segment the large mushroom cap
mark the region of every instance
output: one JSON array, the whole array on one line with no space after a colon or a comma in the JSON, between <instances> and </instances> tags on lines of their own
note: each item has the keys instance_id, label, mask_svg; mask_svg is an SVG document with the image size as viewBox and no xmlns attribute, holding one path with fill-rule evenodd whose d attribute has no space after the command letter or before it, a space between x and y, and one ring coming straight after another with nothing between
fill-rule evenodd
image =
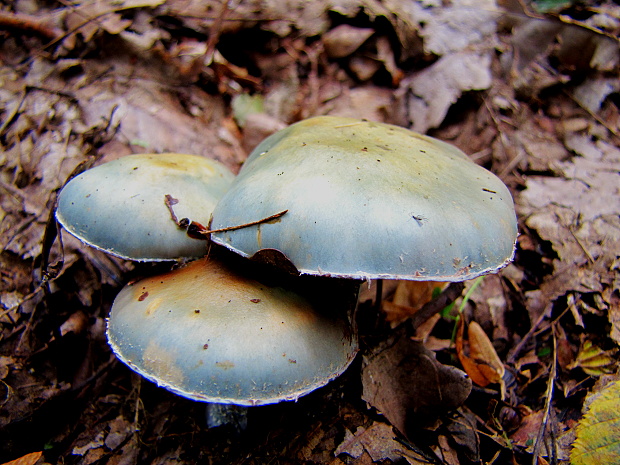
<instances>
[{"instance_id":1,"label":"large mushroom cap","mask_svg":"<svg viewBox=\"0 0 620 465\"><path fill-rule=\"evenodd\" d=\"M121 360L143 376L176 393L194 400L242 405L257 405L293 400L323 385L343 372L356 354L356 338L345 318L338 319L326 316L327 312L319 311L296 293L277 287L270 287L238 274L214 259L201 259L170 273L146 279L125 287L115 299L108 322L108 339L115 353Z\"/></svg>"},{"instance_id":2,"label":"large mushroom cap","mask_svg":"<svg viewBox=\"0 0 620 465\"><path fill-rule=\"evenodd\" d=\"M265 139L252 153L228 192L223 197L214 210L212 228L222 228L251 222L283 210L289 211L277 221L237 230L213 234L213 240L245 256L251 256L263 248L278 249L303 273L367 279L376 278L452 281L466 280L501 268L512 259L517 233L515 210L510 192L496 176L469 160L465 154L450 145L396 126L347 118L325 116L301 121Z\"/></svg>"},{"instance_id":3,"label":"large mushroom cap","mask_svg":"<svg viewBox=\"0 0 620 465\"><path fill-rule=\"evenodd\" d=\"M187 217L207 225L214 206L231 184L234 176L226 167L219 162L195 155L169 153L132 155L100 165L81 174L67 183L59 194L56 217L65 229L83 242L114 255L138 261L171 260L188 257L199 257L206 253L205 242L191 238L174 223L164 198L169 195L177 201L173 208L178 219Z\"/></svg>"}]
</instances>

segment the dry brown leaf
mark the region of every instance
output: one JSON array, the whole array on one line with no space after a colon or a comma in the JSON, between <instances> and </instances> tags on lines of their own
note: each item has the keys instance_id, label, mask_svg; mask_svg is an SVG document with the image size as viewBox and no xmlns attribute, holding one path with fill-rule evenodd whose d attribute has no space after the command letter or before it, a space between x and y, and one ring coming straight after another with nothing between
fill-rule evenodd
<instances>
[{"instance_id":1,"label":"dry brown leaf","mask_svg":"<svg viewBox=\"0 0 620 465\"><path fill-rule=\"evenodd\" d=\"M616 296L610 296L610 305L608 311L608 317L609 321L612 326L610 336L616 343L620 345L620 299Z\"/></svg>"},{"instance_id":2,"label":"dry brown leaf","mask_svg":"<svg viewBox=\"0 0 620 465\"><path fill-rule=\"evenodd\" d=\"M394 94L391 89L381 88L371 85L367 85L349 89L344 88L341 94L337 97L326 102L319 110L320 113L324 113L336 116L363 118L375 121L386 121L386 116L391 115L391 110L394 104Z\"/></svg>"},{"instance_id":3,"label":"dry brown leaf","mask_svg":"<svg viewBox=\"0 0 620 465\"><path fill-rule=\"evenodd\" d=\"M512 443L516 446L527 447L531 448L540 430L544 412L541 409L540 411L532 412L524 416L518 428L510 437Z\"/></svg>"},{"instance_id":4,"label":"dry brown leaf","mask_svg":"<svg viewBox=\"0 0 620 465\"><path fill-rule=\"evenodd\" d=\"M444 289L447 283L424 281L399 281L391 301L382 301L382 309L386 314L386 320L394 327L406 320L414 314L427 303L431 301L434 295Z\"/></svg>"},{"instance_id":5,"label":"dry brown leaf","mask_svg":"<svg viewBox=\"0 0 620 465\"><path fill-rule=\"evenodd\" d=\"M3 463L2 465L33 465L40 459L42 455L41 451L37 452L33 452L12 461Z\"/></svg>"},{"instance_id":6,"label":"dry brown leaf","mask_svg":"<svg viewBox=\"0 0 620 465\"><path fill-rule=\"evenodd\" d=\"M443 56L435 63L412 76L403 79L399 92L403 95L403 101L407 107L407 116L411 122L413 130L424 133L429 129L437 127L443 122L450 108L461 96L466 91L487 89L491 85L492 77L490 68L491 64L491 54L486 52L479 52L467 50Z\"/></svg>"},{"instance_id":7,"label":"dry brown leaf","mask_svg":"<svg viewBox=\"0 0 620 465\"><path fill-rule=\"evenodd\" d=\"M425 50L436 55L443 55L477 47L492 47L495 41L496 27L496 22L499 15L495 0L463 0L446 4L437 3L437 8L426 8L430 13L420 33L424 40L424 46Z\"/></svg>"},{"instance_id":8,"label":"dry brown leaf","mask_svg":"<svg viewBox=\"0 0 620 465\"><path fill-rule=\"evenodd\" d=\"M457 408L465 401L471 390L471 380L459 369L439 363L435 358L435 354L424 347L422 343L401 336L391 345L370 356L365 357L362 375L363 399L382 413L398 430L407 435L413 426L419 428L422 423L431 421L443 412Z\"/></svg>"},{"instance_id":9,"label":"dry brown leaf","mask_svg":"<svg viewBox=\"0 0 620 465\"><path fill-rule=\"evenodd\" d=\"M493 383L500 383L505 372L504 366L490 340L484 331L477 322L473 321L468 325L468 333L470 353L471 357L479 363L479 367L485 377Z\"/></svg>"},{"instance_id":10,"label":"dry brown leaf","mask_svg":"<svg viewBox=\"0 0 620 465\"><path fill-rule=\"evenodd\" d=\"M87 327L88 323L88 317L83 311L79 310L70 315L68 319L60 326L59 331L61 336L64 336L69 333L79 334L84 331Z\"/></svg>"},{"instance_id":11,"label":"dry brown leaf","mask_svg":"<svg viewBox=\"0 0 620 465\"><path fill-rule=\"evenodd\" d=\"M480 386L484 387L491 383L490 382L479 369L477 363L466 354L464 338L464 329L465 325L463 317L458 322L455 344L456 353L465 371L469 376L473 382Z\"/></svg>"},{"instance_id":12,"label":"dry brown leaf","mask_svg":"<svg viewBox=\"0 0 620 465\"><path fill-rule=\"evenodd\" d=\"M346 57L352 54L367 40L374 34L374 30L370 28L360 28L352 26L346 24L342 24L332 29L323 35L322 38L327 55L331 58L341 58Z\"/></svg>"},{"instance_id":13,"label":"dry brown leaf","mask_svg":"<svg viewBox=\"0 0 620 465\"><path fill-rule=\"evenodd\" d=\"M496 384L501 384L505 370L504 366L487 335L477 322L473 321L468 325L468 348L465 347L464 336L464 319L460 318L458 325L456 343L456 347L457 355L467 373L475 383L483 387L493 383Z\"/></svg>"},{"instance_id":14,"label":"dry brown leaf","mask_svg":"<svg viewBox=\"0 0 620 465\"><path fill-rule=\"evenodd\" d=\"M614 372L616 365L616 356L615 351L605 351L593 344L591 340L585 340L578 353L574 362L568 366L569 369L580 368L586 373L591 376L600 376L604 374L609 374Z\"/></svg>"},{"instance_id":15,"label":"dry brown leaf","mask_svg":"<svg viewBox=\"0 0 620 465\"><path fill-rule=\"evenodd\" d=\"M334 453L336 456L344 453L349 455L354 458L359 458L366 451L370 456L374 462L389 460L396 461L402 457L402 444L394 440L395 436L392 427L384 423L375 422L367 428L359 427L353 434L348 430L345 431L345 437Z\"/></svg>"}]
</instances>

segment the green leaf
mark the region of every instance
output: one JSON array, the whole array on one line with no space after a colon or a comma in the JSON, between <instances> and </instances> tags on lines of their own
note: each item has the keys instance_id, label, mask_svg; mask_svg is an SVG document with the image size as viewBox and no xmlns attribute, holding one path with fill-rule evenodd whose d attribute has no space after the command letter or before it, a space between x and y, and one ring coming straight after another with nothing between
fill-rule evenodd
<instances>
[{"instance_id":1,"label":"green leaf","mask_svg":"<svg viewBox=\"0 0 620 465\"><path fill-rule=\"evenodd\" d=\"M576 437L571 454L571 465L592 465L620 463L620 381L614 381L598 392L590 395L586 401L589 407L576 429Z\"/></svg>"},{"instance_id":2,"label":"green leaf","mask_svg":"<svg viewBox=\"0 0 620 465\"><path fill-rule=\"evenodd\" d=\"M556 12L568 7L574 3L568 0L538 0L534 2L535 9L540 13Z\"/></svg>"}]
</instances>

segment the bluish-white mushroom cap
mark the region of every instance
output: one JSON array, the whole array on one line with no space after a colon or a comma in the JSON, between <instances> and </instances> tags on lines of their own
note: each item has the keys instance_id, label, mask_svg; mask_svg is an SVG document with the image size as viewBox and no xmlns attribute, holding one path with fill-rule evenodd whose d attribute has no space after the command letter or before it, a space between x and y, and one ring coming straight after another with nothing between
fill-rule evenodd
<instances>
[{"instance_id":1,"label":"bluish-white mushroom cap","mask_svg":"<svg viewBox=\"0 0 620 465\"><path fill-rule=\"evenodd\" d=\"M276 221L242 229L212 234L212 240L244 256L251 256L263 248L277 249L285 255L301 273L367 279L385 278L419 280L460 281L498 270L512 260L517 234L516 216L510 191L496 176L474 163L462 152L449 144L396 126L347 118L324 116L301 121L265 139L251 154L231 187L217 205L213 213L212 229L248 223L284 210L289 211Z\"/></svg>"},{"instance_id":2,"label":"bluish-white mushroom cap","mask_svg":"<svg viewBox=\"0 0 620 465\"><path fill-rule=\"evenodd\" d=\"M296 293L277 287L270 287L236 273L218 261L205 258L166 274L145 279L125 287L115 299L108 322L107 336L110 344L119 359L144 377L177 394L194 400L252 406L296 399L325 384L342 373L354 358L357 348L357 340L341 309L342 319L330 317L330 308L318 309Z\"/></svg>"},{"instance_id":3,"label":"bluish-white mushroom cap","mask_svg":"<svg viewBox=\"0 0 620 465\"><path fill-rule=\"evenodd\" d=\"M175 260L181 258L200 257L206 253L205 241L190 238L174 221L164 199L169 194L177 203L172 207L178 219L188 218L206 225L217 202L229 187L235 175L217 161L194 155L170 153L130 155L101 165L86 171L68 182L59 193L56 216L61 225L69 232L86 244L123 258L140 261Z\"/></svg>"}]
</instances>

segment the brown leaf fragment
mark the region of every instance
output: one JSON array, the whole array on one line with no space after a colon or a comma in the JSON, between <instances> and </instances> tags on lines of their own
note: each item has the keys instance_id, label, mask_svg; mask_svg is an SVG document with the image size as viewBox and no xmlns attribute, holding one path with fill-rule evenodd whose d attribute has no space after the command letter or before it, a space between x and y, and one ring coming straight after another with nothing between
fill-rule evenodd
<instances>
[{"instance_id":1,"label":"brown leaf fragment","mask_svg":"<svg viewBox=\"0 0 620 465\"><path fill-rule=\"evenodd\" d=\"M392 427L384 423L376 422L367 428L359 427L354 434L347 430L343 441L338 447L334 453L337 456L343 453L347 454L354 458L359 458L366 451L370 456L374 462L389 460L395 461L399 459L403 456L402 449L402 445L394 439L396 435L393 431Z\"/></svg>"},{"instance_id":2,"label":"brown leaf fragment","mask_svg":"<svg viewBox=\"0 0 620 465\"><path fill-rule=\"evenodd\" d=\"M620 300L617 296L613 296L609 299L611 300L610 305L608 311L608 318L612 328L610 333L610 337L618 344L620 344Z\"/></svg>"},{"instance_id":3,"label":"brown leaf fragment","mask_svg":"<svg viewBox=\"0 0 620 465\"><path fill-rule=\"evenodd\" d=\"M477 322L471 322L468 327L468 334L469 340L468 347L465 346L464 336L464 321L461 317L458 326L456 340L456 349L457 355L467 373L475 383L483 387L493 383L497 383L501 384L505 369L490 340ZM467 347L470 351L468 356Z\"/></svg>"},{"instance_id":4,"label":"brown leaf fragment","mask_svg":"<svg viewBox=\"0 0 620 465\"><path fill-rule=\"evenodd\" d=\"M12 461L3 463L2 465L33 465L40 459L42 455L41 451L37 452L32 452Z\"/></svg>"},{"instance_id":5,"label":"brown leaf fragment","mask_svg":"<svg viewBox=\"0 0 620 465\"><path fill-rule=\"evenodd\" d=\"M88 316L82 311L80 310L70 315L68 319L60 326L59 330L62 337L69 333L79 334L84 331L87 326L88 322Z\"/></svg>"},{"instance_id":6,"label":"brown leaf fragment","mask_svg":"<svg viewBox=\"0 0 620 465\"><path fill-rule=\"evenodd\" d=\"M458 447L459 453L464 454L467 459L472 463L480 463L480 441L476 426L476 419L474 414L470 412L463 412L460 407L451 417L452 422L447 422L446 427L450 434L450 438Z\"/></svg>"},{"instance_id":7,"label":"brown leaf fragment","mask_svg":"<svg viewBox=\"0 0 620 465\"><path fill-rule=\"evenodd\" d=\"M468 333L470 349L470 354L478 363L480 369L486 378L492 383L500 383L505 372L504 366L490 340L484 331L477 322L473 321L468 325Z\"/></svg>"},{"instance_id":8,"label":"brown leaf fragment","mask_svg":"<svg viewBox=\"0 0 620 465\"><path fill-rule=\"evenodd\" d=\"M437 292L445 289L446 283L425 281L399 281L391 301L384 301L382 304L382 309L386 314L386 320L394 327L413 315L436 295Z\"/></svg>"},{"instance_id":9,"label":"brown leaf fragment","mask_svg":"<svg viewBox=\"0 0 620 465\"><path fill-rule=\"evenodd\" d=\"M532 412L524 416L518 428L510 437L514 446L529 447L531 448L540 430L544 412L541 409L540 411Z\"/></svg>"},{"instance_id":10,"label":"brown leaf fragment","mask_svg":"<svg viewBox=\"0 0 620 465\"><path fill-rule=\"evenodd\" d=\"M468 396L471 390L471 380L459 369L439 363L432 352L425 348L422 343L401 336L389 346L365 358L365 365L362 373L363 399L378 410L406 437L414 424L418 428L422 422L431 421L443 412L447 412L460 406Z\"/></svg>"},{"instance_id":11,"label":"brown leaf fragment","mask_svg":"<svg viewBox=\"0 0 620 465\"><path fill-rule=\"evenodd\" d=\"M614 351L605 351L593 344L591 340L585 340L578 353L574 362L568 367L569 369L580 368L587 374L591 376L599 376L606 374L613 373L616 366L616 357Z\"/></svg>"},{"instance_id":12,"label":"brown leaf fragment","mask_svg":"<svg viewBox=\"0 0 620 465\"><path fill-rule=\"evenodd\" d=\"M467 91L488 89L491 85L492 77L490 69L491 65L491 55L484 52L460 51L439 58L435 63L416 74L406 77L402 82L399 90L402 94L407 110L407 116L413 123L412 129L425 134L428 129L438 127L444 120L451 106Z\"/></svg>"},{"instance_id":13,"label":"brown leaf fragment","mask_svg":"<svg viewBox=\"0 0 620 465\"><path fill-rule=\"evenodd\" d=\"M341 58L349 56L353 53L367 40L374 34L374 30L370 28L360 28L345 24L342 24L324 34L322 38L327 55L331 58Z\"/></svg>"}]
</instances>

